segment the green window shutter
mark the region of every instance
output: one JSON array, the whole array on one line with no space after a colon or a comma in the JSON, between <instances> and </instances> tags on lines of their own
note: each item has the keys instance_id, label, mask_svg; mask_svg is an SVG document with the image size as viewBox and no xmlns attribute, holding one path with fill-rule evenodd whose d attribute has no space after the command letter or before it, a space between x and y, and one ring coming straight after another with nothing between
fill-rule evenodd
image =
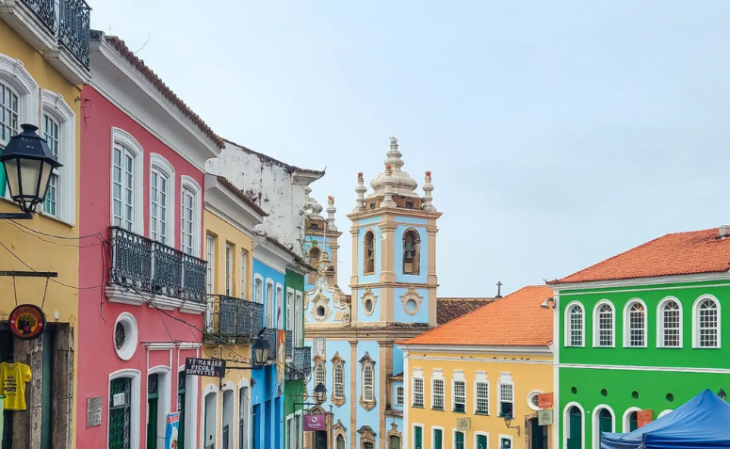
<instances>
[{"instance_id":1,"label":"green window shutter","mask_svg":"<svg viewBox=\"0 0 730 449\"><path fill-rule=\"evenodd\" d=\"M415 427L414 430L414 449L423 449L422 440L422 430L424 430L420 427Z\"/></svg>"},{"instance_id":2,"label":"green window shutter","mask_svg":"<svg viewBox=\"0 0 730 449\"><path fill-rule=\"evenodd\" d=\"M477 448L475 449L487 449L487 437L484 435L477 435Z\"/></svg>"},{"instance_id":3,"label":"green window shutter","mask_svg":"<svg viewBox=\"0 0 730 449\"><path fill-rule=\"evenodd\" d=\"M434 449L443 449L443 431L440 429L434 429Z\"/></svg>"}]
</instances>

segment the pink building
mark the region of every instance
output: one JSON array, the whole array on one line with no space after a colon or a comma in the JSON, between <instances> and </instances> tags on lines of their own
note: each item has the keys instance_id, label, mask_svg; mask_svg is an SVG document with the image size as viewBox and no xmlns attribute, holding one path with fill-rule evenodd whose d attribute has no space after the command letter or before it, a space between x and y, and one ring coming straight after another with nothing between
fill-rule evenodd
<instances>
[{"instance_id":1,"label":"pink building","mask_svg":"<svg viewBox=\"0 0 730 449\"><path fill-rule=\"evenodd\" d=\"M79 291L78 336L77 449L163 449L167 414L181 411L178 449L199 449L199 377L184 378L185 358L202 356L203 314L205 310L206 262L202 260L204 162L217 156L224 143L140 60L118 39L92 31L91 67L94 78L81 94L80 235L102 234L108 243L102 246L80 241L80 285L104 287Z\"/></svg>"}]
</instances>

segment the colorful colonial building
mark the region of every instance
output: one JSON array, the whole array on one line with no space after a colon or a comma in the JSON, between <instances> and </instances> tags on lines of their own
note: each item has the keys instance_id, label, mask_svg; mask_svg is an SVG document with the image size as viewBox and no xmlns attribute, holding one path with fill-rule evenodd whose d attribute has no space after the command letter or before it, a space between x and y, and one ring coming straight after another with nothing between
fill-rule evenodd
<instances>
[{"instance_id":1,"label":"colorful colonial building","mask_svg":"<svg viewBox=\"0 0 730 449\"><path fill-rule=\"evenodd\" d=\"M83 114L80 99L82 85L89 81L89 31L90 9L83 0L60 0L53 2L12 1L0 2L0 154L13 136L20 133L22 124L34 125L62 166L53 172L46 200L31 220L0 220L0 271L33 271L58 273L56 278L0 276L0 361L28 365L32 380L24 384L26 404L23 410L10 411L5 407L1 448L57 449L73 447L78 416L74 399L77 393L78 349L79 246L92 245L101 248L103 239L93 236L83 239L78 212L80 142L79 127ZM9 325L9 314L19 303L41 307L48 322L42 335L35 340L22 340L12 335ZM0 164L0 213L19 213L21 209L10 201L5 174ZM100 279L81 286L94 288L98 298Z\"/></svg>"},{"instance_id":2,"label":"colorful colonial building","mask_svg":"<svg viewBox=\"0 0 730 449\"><path fill-rule=\"evenodd\" d=\"M218 155L224 143L119 39L92 30L91 66L94 78L81 94L80 221L80 235L104 236L105 245L82 244L80 251L80 284L104 287L79 291L78 394L74 399L78 409L77 449L161 449L165 441L166 420L169 413L180 412L178 449L197 449L204 446L199 397L200 378L184 375L185 361L187 357L201 357L206 305L206 264L203 253L205 162Z\"/></svg>"},{"instance_id":3,"label":"colorful colonial building","mask_svg":"<svg viewBox=\"0 0 730 449\"><path fill-rule=\"evenodd\" d=\"M539 306L551 295L550 287L530 285L410 340L396 342L404 355L404 388L396 391L395 402L404 407L405 447L417 449L551 449L552 425L540 425L538 418L538 395L552 392L552 314Z\"/></svg>"},{"instance_id":4,"label":"colorful colonial building","mask_svg":"<svg viewBox=\"0 0 730 449\"><path fill-rule=\"evenodd\" d=\"M728 387L730 349L722 342L727 326L722 303L730 298L730 274L727 269L730 258L730 227L700 231L668 234L559 280L549 282L554 292L554 308L556 355L555 373L556 427L554 446L568 449L599 448L600 432L628 432L640 426L639 411L644 422L664 415L706 389L718 392Z\"/></svg>"}]
</instances>

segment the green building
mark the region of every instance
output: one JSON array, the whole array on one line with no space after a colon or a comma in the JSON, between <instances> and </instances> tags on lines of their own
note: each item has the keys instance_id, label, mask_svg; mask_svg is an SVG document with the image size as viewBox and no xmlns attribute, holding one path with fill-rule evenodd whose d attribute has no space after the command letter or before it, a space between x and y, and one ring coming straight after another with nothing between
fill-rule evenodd
<instances>
[{"instance_id":1,"label":"green building","mask_svg":"<svg viewBox=\"0 0 730 449\"><path fill-rule=\"evenodd\" d=\"M600 447L600 431L626 432L636 429L645 415L654 420L681 405L706 388L716 392L730 389L730 345L722 346L724 324L722 302L730 301L730 227L666 235L561 279L547 282L553 289L555 362L554 383L554 448L587 449Z\"/></svg>"},{"instance_id":2,"label":"green building","mask_svg":"<svg viewBox=\"0 0 730 449\"><path fill-rule=\"evenodd\" d=\"M308 270L314 270L300 259L297 264L286 271L285 281L286 285L286 311L285 316L286 338L286 365L284 414L285 418L284 429L285 435L284 439L287 449L301 449L303 445L303 425L302 406L295 404L304 402L306 379L311 370L311 348L304 348L304 306L303 301L304 277Z\"/></svg>"}]
</instances>

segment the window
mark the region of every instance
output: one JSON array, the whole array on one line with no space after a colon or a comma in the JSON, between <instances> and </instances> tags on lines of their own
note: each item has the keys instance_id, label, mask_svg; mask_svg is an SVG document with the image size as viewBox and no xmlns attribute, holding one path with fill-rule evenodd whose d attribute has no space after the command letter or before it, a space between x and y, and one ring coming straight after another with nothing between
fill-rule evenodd
<instances>
[{"instance_id":1,"label":"window","mask_svg":"<svg viewBox=\"0 0 730 449\"><path fill-rule=\"evenodd\" d=\"M273 283L269 280L267 280L266 287L266 319L267 327L273 328L274 324L274 287Z\"/></svg>"},{"instance_id":2,"label":"window","mask_svg":"<svg viewBox=\"0 0 730 449\"><path fill-rule=\"evenodd\" d=\"M453 381L452 385L453 407L453 412L462 412L462 413L466 411L465 404L466 406L466 384L463 378L463 373L461 373L460 378Z\"/></svg>"},{"instance_id":3,"label":"window","mask_svg":"<svg viewBox=\"0 0 730 449\"><path fill-rule=\"evenodd\" d=\"M303 304L303 297L302 292L296 290L295 297L296 295L295 310L295 341L297 344L301 344L303 337L303 329L304 323L302 318Z\"/></svg>"},{"instance_id":4,"label":"window","mask_svg":"<svg viewBox=\"0 0 730 449\"><path fill-rule=\"evenodd\" d=\"M141 235L145 232L143 226L144 222L142 191L143 181L143 150L140 144L128 133L118 128L113 128L112 169L112 190L111 195L112 211L112 221L113 225Z\"/></svg>"},{"instance_id":5,"label":"window","mask_svg":"<svg viewBox=\"0 0 730 449\"><path fill-rule=\"evenodd\" d=\"M344 399L344 368L341 362L335 362L333 370L333 381L334 387L333 398Z\"/></svg>"},{"instance_id":6,"label":"window","mask_svg":"<svg viewBox=\"0 0 730 449\"><path fill-rule=\"evenodd\" d=\"M539 403L539 395L543 393L541 392L543 391L535 390L529 393L527 397L527 404L529 408L533 410L538 411L540 410Z\"/></svg>"},{"instance_id":7,"label":"window","mask_svg":"<svg viewBox=\"0 0 730 449\"><path fill-rule=\"evenodd\" d=\"M3 82L0 82L0 144L6 145L12 136L16 135L19 131L19 118L20 106L19 97L15 90Z\"/></svg>"},{"instance_id":8,"label":"window","mask_svg":"<svg viewBox=\"0 0 730 449\"><path fill-rule=\"evenodd\" d=\"M44 112L43 117L43 135L54 157L59 161L60 129L60 125L55 119ZM43 211L48 214L57 217L59 214L58 200L59 202L59 169L54 169L51 175L45 201L43 207ZM2 101L0 101L0 109L2 109ZM0 90L2 89L0 84Z\"/></svg>"},{"instance_id":9,"label":"window","mask_svg":"<svg viewBox=\"0 0 730 449\"><path fill-rule=\"evenodd\" d=\"M420 271L420 238L418 232L412 229L404 232L403 243L403 274L419 275Z\"/></svg>"},{"instance_id":10,"label":"window","mask_svg":"<svg viewBox=\"0 0 730 449\"><path fill-rule=\"evenodd\" d=\"M316 364L315 371L315 375L314 377L315 381L314 383L315 387L321 384L326 386L326 373L324 363L320 361Z\"/></svg>"},{"instance_id":11,"label":"window","mask_svg":"<svg viewBox=\"0 0 730 449\"><path fill-rule=\"evenodd\" d=\"M263 280L259 277L255 277L254 286L254 301L257 303L262 304L264 303L263 298Z\"/></svg>"},{"instance_id":12,"label":"window","mask_svg":"<svg viewBox=\"0 0 730 449\"><path fill-rule=\"evenodd\" d=\"M488 382L484 381L478 381L475 383L476 399L476 407L475 414L485 415L489 415L489 386Z\"/></svg>"},{"instance_id":13,"label":"window","mask_svg":"<svg viewBox=\"0 0 730 449\"><path fill-rule=\"evenodd\" d=\"M644 305L641 301L635 300L629 302L625 308L624 325L625 329L624 346L633 347L646 347L646 309Z\"/></svg>"},{"instance_id":14,"label":"window","mask_svg":"<svg viewBox=\"0 0 730 449\"><path fill-rule=\"evenodd\" d=\"M309 264L317 268L319 263L321 253L320 249L316 246L313 246L309 251Z\"/></svg>"},{"instance_id":15,"label":"window","mask_svg":"<svg viewBox=\"0 0 730 449\"><path fill-rule=\"evenodd\" d=\"M424 408L424 382L423 378L413 377L413 402L412 407Z\"/></svg>"},{"instance_id":16,"label":"window","mask_svg":"<svg viewBox=\"0 0 730 449\"><path fill-rule=\"evenodd\" d=\"M214 268L215 264L215 236L207 234L206 239L206 250L207 270L206 277L207 275L207 293L210 295L215 293L215 272Z\"/></svg>"},{"instance_id":17,"label":"window","mask_svg":"<svg viewBox=\"0 0 730 449\"><path fill-rule=\"evenodd\" d=\"M363 401L368 402L374 402L374 376L373 367L371 363L365 363L363 367Z\"/></svg>"},{"instance_id":18,"label":"window","mask_svg":"<svg viewBox=\"0 0 730 449\"><path fill-rule=\"evenodd\" d=\"M140 397L142 397L140 385L140 371L129 369L115 372L110 375L108 405L108 438L107 449L127 449L140 447L139 439L142 432L140 425Z\"/></svg>"},{"instance_id":19,"label":"window","mask_svg":"<svg viewBox=\"0 0 730 449\"><path fill-rule=\"evenodd\" d=\"M0 54L0 146L4 146L12 136L20 131L19 127L20 123L36 123L38 116L38 86L19 60Z\"/></svg>"},{"instance_id":20,"label":"window","mask_svg":"<svg viewBox=\"0 0 730 449\"><path fill-rule=\"evenodd\" d=\"M283 313L283 303L284 299L283 294L283 287L279 284L277 284L276 289L276 296L275 300L276 306L276 319L277 329L284 329L283 320L284 320Z\"/></svg>"},{"instance_id":21,"label":"window","mask_svg":"<svg viewBox=\"0 0 730 449\"><path fill-rule=\"evenodd\" d=\"M567 325L566 346L577 347L582 347L584 344L584 318L583 307L579 304L573 304L568 307L566 321Z\"/></svg>"},{"instance_id":22,"label":"window","mask_svg":"<svg viewBox=\"0 0 730 449\"><path fill-rule=\"evenodd\" d=\"M658 309L659 311L657 315L659 332L658 341L660 347L671 348L677 348L682 347L682 311L679 302L673 298L668 298L660 302Z\"/></svg>"},{"instance_id":23,"label":"window","mask_svg":"<svg viewBox=\"0 0 730 449\"><path fill-rule=\"evenodd\" d=\"M432 408L436 410L444 410L444 380L442 379L436 378L432 380Z\"/></svg>"},{"instance_id":24,"label":"window","mask_svg":"<svg viewBox=\"0 0 730 449\"><path fill-rule=\"evenodd\" d=\"M287 289L286 308L286 329L292 331L293 331L296 318L294 314L294 291L290 289Z\"/></svg>"},{"instance_id":25,"label":"window","mask_svg":"<svg viewBox=\"0 0 730 449\"><path fill-rule=\"evenodd\" d=\"M363 265L364 273L369 274L374 273L375 269L375 254L374 239L374 235L373 231L368 230L365 234L364 241L364 251L363 258L364 256Z\"/></svg>"},{"instance_id":26,"label":"window","mask_svg":"<svg viewBox=\"0 0 730 449\"><path fill-rule=\"evenodd\" d=\"M608 301L602 301L597 304L594 314L595 328L594 346L601 347L614 347L614 314L613 307Z\"/></svg>"},{"instance_id":27,"label":"window","mask_svg":"<svg viewBox=\"0 0 730 449\"><path fill-rule=\"evenodd\" d=\"M233 276L232 272L233 270L233 264L231 259L233 251L233 247L231 243L226 242L225 253L225 291L228 296L233 294L232 288Z\"/></svg>"},{"instance_id":28,"label":"window","mask_svg":"<svg viewBox=\"0 0 730 449\"><path fill-rule=\"evenodd\" d=\"M456 431L454 434L454 448L457 449L464 449L465 447L465 434L462 432Z\"/></svg>"},{"instance_id":29,"label":"window","mask_svg":"<svg viewBox=\"0 0 730 449\"><path fill-rule=\"evenodd\" d=\"M197 256L199 252L199 241L201 221L200 215L201 209L199 202L201 189L195 180L187 176L181 176L181 183L181 250L187 255Z\"/></svg>"},{"instance_id":30,"label":"window","mask_svg":"<svg viewBox=\"0 0 730 449\"><path fill-rule=\"evenodd\" d=\"M246 299L248 295L247 290L247 279L248 269L247 271L248 263L248 252L245 250L241 250L241 259L240 268L241 266L240 275L240 297Z\"/></svg>"},{"instance_id":31,"label":"window","mask_svg":"<svg viewBox=\"0 0 730 449\"><path fill-rule=\"evenodd\" d=\"M514 387L512 384L499 384L499 416L502 417L508 416L513 417Z\"/></svg>"},{"instance_id":32,"label":"window","mask_svg":"<svg viewBox=\"0 0 730 449\"><path fill-rule=\"evenodd\" d=\"M345 444L345 440L343 436L344 435L339 434L337 437L336 442L336 448L339 449L346 449Z\"/></svg>"},{"instance_id":33,"label":"window","mask_svg":"<svg viewBox=\"0 0 730 449\"><path fill-rule=\"evenodd\" d=\"M438 429L434 428L433 431L433 449L443 449L443 429Z\"/></svg>"},{"instance_id":34,"label":"window","mask_svg":"<svg viewBox=\"0 0 730 449\"><path fill-rule=\"evenodd\" d=\"M150 184L150 238L172 247L174 243L174 223L172 206L174 202L175 189L174 184L175 177L173 168L168 161L161 156L153 153L151 157Z\"/></svg>"},{"instance_id":35,"label":"window","mask_svg":"<svg viewBox=\"0 0 730 449\"><path fill-rule=\"evenodd\" d=\"M698 299L695 304L695 330L694 334L695 339L694 346L701 348L720 348L719 323L720 318L719 313L719 305L717 301L714 297L705 296Z\"/></svg>"},{"instance_id":36,"label":"window","mask_svg":"<svg viewBox=\"0 0 730 449\"><path fill-rule=\"evenodd\" d=\"M398 406L403 406L404 404L404 387L402 386L397 386L396 388L396 392L395 405Z\"/></svg>"},{"instance_id":37,"label":"window","mask_svg":"<svg viewBox=\"0 0 730 449\"><path fill-rule=\"evenodd\" d=\"M401 441L400 437L395 435L391 435L389 438L389 449L401 449Z\"/></svg>"}]
</instances>

